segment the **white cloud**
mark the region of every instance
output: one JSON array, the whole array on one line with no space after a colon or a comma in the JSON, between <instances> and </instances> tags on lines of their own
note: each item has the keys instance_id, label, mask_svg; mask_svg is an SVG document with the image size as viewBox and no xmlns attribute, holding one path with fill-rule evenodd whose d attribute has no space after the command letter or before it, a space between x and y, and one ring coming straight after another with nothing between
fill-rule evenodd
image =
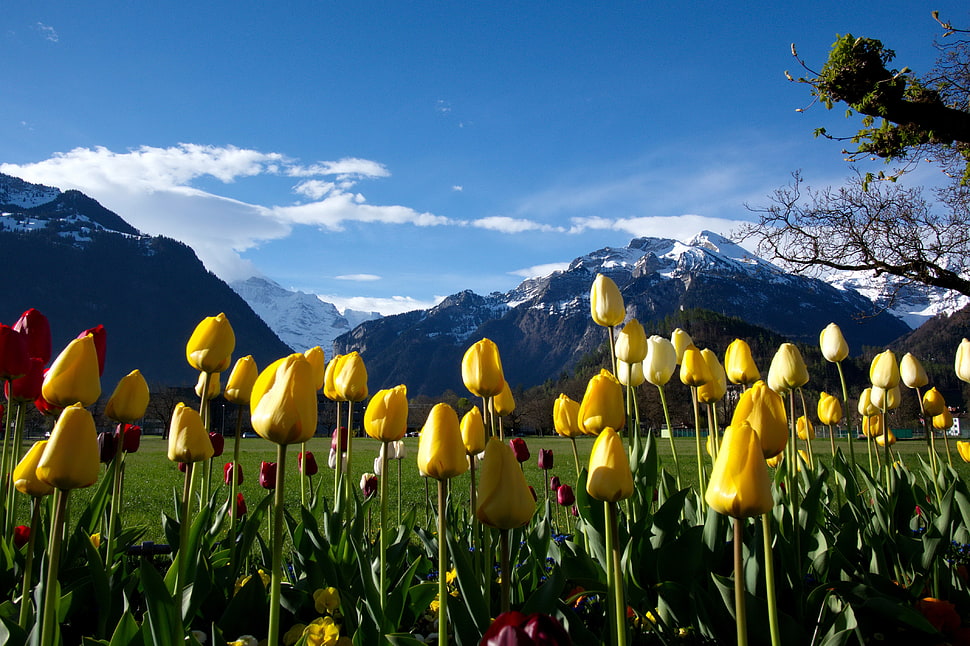
<instances>
[{"instance_id":1,"label":"white cloud","mask_svg":"<svg viewBox=\"0 0 970 646\"><path fill-rule=\"evenodd\" d=\"M463 186L461 185L453 185L452 188L453 191L458 192L459 192L463 191Z\"/></svg>"},{"instance_id":2,"label":"white cloud","mask_svg":"<svg viewBox=\"0 0 970 646\"><path fill-rule=\"evenodd\" d=\"M404 313L410 311L428 309L440 303L446 297L442 296L435 296L433 300L419 300L411 297L397 296L387 298L355 296L350 298L334 295L317 295L320 299L333 304L342 312L348 309L367 312L376 311L385 316Z\"/></svg>"},{"instance_id":3,"label":"white cloud","mask_svg":"<svg viewBox=\"0 0 970 646\"><path fill-rule=\"evenodd\" d=\"M650 216L612 219L604 218L573 218L569 233L580 234L587 230L614 230L626 232L634 237L651 237L668 238L686 241L702 230L708 230L729 237L731 232L743 223L737 220L709 217L692 214L686 214L675 216Z\"/></svg>"},{"instance_id":4,"label":"white cloud","mask_svg":"<svg viewBox=\"0 0 970 646\"><path fill-rule=\"evenodd\" d=\"M521 277L525 279L532 278L541 277L549 275L556 271L561 271L566 270L569 266L570 262L559 262L557 263L547 263L524 268L508 272L509 274Z\"/></svg>"},{"instance_id":5,"label":"white cloud","mask_svg":"<svg viewBox=\"0 0 970 646\"><path fill-rule=\"evenodd\" d=\"M54 28L41 22L37 22L36 27L45 39L51 42L59 42L59 37L57 33Z\"/></svg>"},{"instance_id":6,"label":"white cloud","mask_svg":"<svg viewBox=\"0 0 970 646\"><path fill-rule=\"evenodd\" d=\"M360 274L356 274L340 275L333 277L337 280L341 280L359 282L368 282L381 280L381 276L373 274L367 274L364 273Z\"/></svg>"},{"instance_id":7,"label":"white cloud","mask_svg":"<svg viewBox=\"0 0 970 646\"><path fill-rule=\"evenodd\" d=\"M492 216L490 217L482 218L472 221L471 225L475 227L506 233L519 233L527 231L558 232L563 232L562 228L544 224L525 219L513 218L505 216Z\"/></svg>"}]
</instances>

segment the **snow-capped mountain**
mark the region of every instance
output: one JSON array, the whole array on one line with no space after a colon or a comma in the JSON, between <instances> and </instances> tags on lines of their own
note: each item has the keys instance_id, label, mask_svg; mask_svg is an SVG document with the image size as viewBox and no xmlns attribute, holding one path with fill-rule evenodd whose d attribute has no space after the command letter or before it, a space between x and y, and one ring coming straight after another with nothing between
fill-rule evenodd
<instances>
[{"instance_id":1,"label":"snow-capped mountain","mask_svg":"<svg viewBox=\"0 0 970 646\"><path fill-rule=\"evenodd\" d=\"M242 281L234 281L230 285L266 323L293 351L302 352L314 346L322 346L328 359L333 354L333 340L364 321L380 317L378 312L358 312L350 309L342 315L333 304L323 301L315 295L303 292L286 290L276 282L263 277L251 277Z\"/></svg>"},{"instance_id":2,"label":"snow-capped mountain","mask_svg":"<svg viewBox=\"0 0 970 646\"><path fill-rule=\"evenodd\" d=\"M866 297L879 307L900 318L914 329L940 313L950 313L970 305L970 297L949 290L920 284L905 284L897 277L888 275L874 276L870 273L860 272L840 272L823 279L841 289L851 289Z\"/></svg>"}]
</instances>

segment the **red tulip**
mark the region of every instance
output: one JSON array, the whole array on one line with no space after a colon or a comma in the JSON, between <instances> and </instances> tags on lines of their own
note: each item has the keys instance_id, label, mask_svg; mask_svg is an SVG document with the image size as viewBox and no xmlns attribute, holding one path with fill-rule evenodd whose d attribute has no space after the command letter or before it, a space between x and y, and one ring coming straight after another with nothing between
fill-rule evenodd
<instances>
[{"instance_id":1,"label":"red tulip","mask_svg":"<svg viewBox=\"0 0 970 646\"><path fill-rule=\"evenodd\" d=\"M305 476L312 476L318 473L318 466L313 453L309 451L298 453L297 459L299 472L305 472Z\"/></svg>"},{"instance_id":2,"label":"red tulip","mask_svg":"<svg viewBox=\"0 0 970 646\"><path fill-rule=\"evenodd\" d=\"M237 485L241 485L243 482L243 470L241 464L235 464L231 461L224 464L224 483L227 485L231 485L233 475L235 475Z\"/></svg>"},{"instance_id":3,"label":"red tulip","mask_svg":"<svg viewBox=\"0 0 970 646\"><path fill-rule=\"evenodd\" d=\"M236 509L235 514L237 518L242 516L247 513L247 507L242 493L237 493L236 500Z\"/></svg>"},{"instance_id":4,"label":"red tulip","mask_svg":"<svg viewBox=\"0 0 970 646\"><path fill-rule=\"evenodd\" d=\"M341 436L340 440L343 454L347 452L349 440L348 430L347 427L342 426L337 430L333 431L332 436L331 449L336 452L337 448L337 433L340 432Z\"/></svg>"},{"instance_id":5,"label":"red tulip","mask_svg":"<svg viewBox=\"0 0 970 646\"><path fill-rule=\"evenodd\" d=\"M575 504L575 495L571 486L563 483L557 490L557 503L563 506L569 506Z\"/></svg>"},{"instance_id":6,"label":"red tulip","mask_svg":"<svg viewBox=\"0 0 970 646\"><path fill-rule=\"evenodd\" d=\"M107 431L99 433L97 437L99 450L100 462L106 464L110 463L116 455L117 443L116 436L112 433Z\"/></svg>"},{"instance_id":7,"label":"red tulip","mask_svg":"<svg viewBox=\"0 0 970 646\"><path fill-rule=\"evenodd\" d=\"M554 461L553 452L551 449L539 449L538 462L538 467L542 470L549 470L553 468Z\"/></svg>"},{"instance_id":8,"label":"red tulip","mask_svg":"<svg viewBox=\"0 0 970 646\"><path fill-rule=\"evenodd\" d=\"M140 426L129 424L125 424L117 426L114 435L116 440L121 436L123 430L123 446L122 448L125 453L132 453L137 452L140 446L140 441L142 430Z\"/></svg>"},{"instance_id":9,"label":"red tulip","mask_svg":"<svg viewBox=\"0 0 970 646\"><path fill-rule=\"evenodd\" d=\"M550 479L550 488L555 491L559 489L561 485L561 479L557 476L552 476Z\"/></svg>"},{"instance_id":10,"label":"red tulip","mask_svg":"<svg viewBox=\"0 0 970 646\"><path fill-rule=\"evenodd\" d=\"M360 483L360 488L366 499L369 498L377 492L379 483L378 477L373 474L364 473L362 476Z\"/></svg>"},{"instance_id":11,"label":"red tulip","mask_svg":"<svg viewBox=\"0 0 970 646\"><path fill-rule=\"evenodd\" d=\"M14 532L13 541L14 547L18 549L26 545L29 541L31 530L28 526L21 525L14 528Z\"/></svg>"},{"instance_id":12,"label":"red tulip","mask_svg":"<svg viewBox=\"0 0 970 646\"><path fill-rule=\"evenodd\" d=\"M520 438L513 438L509 440L509 444L512 449L517 461L521 463L528 461L530 459L531 455L524 439Z\"/></svg>"},{"instance_id":13,"label":"red tulip","mask_svg":"<svg viewBox=\"0 0 970 646\"><path fill-rule=\"evenodd\" d=\"M47 417L55 417L61 412L62 408L49 402L42 396L37 397L34 402L35 406L40 413ZM46 369L44 373L46 376Z\"/></svg>"},{"instance_id":14,"label":"red tulip","mask_svg":"<svg viewBox=\"0 0 970 646\"><path fill-rule=\"evenodd\" d=\"M0 323L0 379L9 380L16 379L25 375L29 369L29 357L27 348L26 337L12 327Z\"/></svg>"},{"instance_id":15,"label":"red tulip","mask_svg":"<svg viewBox=\"0 0 970 646\"><path fill-rule=\"evenodd\" d=\"M267 489L275 489L277 473L277 463L263 461L261 464L259 474L259 483L262 488Z\"/></svg>"},{"instance_id":16,"label":"red tulip","mask_svg":"<svg viewBox=\"0 0 970 646\"><path fill-rule=\"evenodd\" d=\"M213 448L213 457L217 457L222 455L224 451L225 437L221 432L209 432L209 438Z\"/></svg>"},{"instance_id":17,"label":"red tulip","mask_svg":"<svg viewBox=\"0 0 970 646\"><path fill-rule=\"evenodd\" d=\"M556 618L546 614L540 613L532 613L526 619L524 629L527 635L532 638L534 644L540 644L552 646L568 645L572 643L568 634Z\"/></svg>"},{"instance_id":18,"label":"red tulip","mask_svg":"<svg viewBox=\"0 0 970 646\"><path fill-rule=\"evenodd\" d=\"M98 324L95 328L90 328L80 333L77 338L82 338L89 334L93 336L98 359L100 375L103 376L105 364L106 350L106 331L103 325Z\"/></svg>"},{"instance_id":19,"label":"red tulip","mask_svg":"<svg viewBox=\"0 0 970 646\"><path fill-rule=\"evenodd\" d=\"M5 385L5 393L8 398L22 402L30 402L41 396L41 390L44 378L44 364L42 360L38 358L28 358L28 371L22 376L9 382L9 387Z\"/></svg>"},{"instance_id":20,"label":"red tulip","mask_svg":"<svg viewBox=\"0 0 970 646\"><path fill-rule=\"evenodd\" d=\"M52 354L52 344L50 327L47 317L32 307L22 314L19 320L12 327L25 336L28 354L30 358L40 359L42 364L46 365L50 361Z\"/></svg>"},{"instance_id":21,"label":"red tulip","mask_svg":"<svg viewBox=\"0 0 970 646\"><path fill-rule=\"evenodd\" d=\"M180 472L185 473L187 472L187 463L181 462L177 462L177 467Z\"/></svg>"},{"instance_id":22,"label":"red tulip","mask_svg":"<svg viewBox=\"0 0 970 646\"><path fill-rule=\"evenodd\" d=\"M519 646L544 645L555 646L572 645L571 640L562 625L553 617L539 613L525 615L518 611L511 611L500 614L493 622L482 638L480 645L485 646Z\"/></svg>"}]
</instances>

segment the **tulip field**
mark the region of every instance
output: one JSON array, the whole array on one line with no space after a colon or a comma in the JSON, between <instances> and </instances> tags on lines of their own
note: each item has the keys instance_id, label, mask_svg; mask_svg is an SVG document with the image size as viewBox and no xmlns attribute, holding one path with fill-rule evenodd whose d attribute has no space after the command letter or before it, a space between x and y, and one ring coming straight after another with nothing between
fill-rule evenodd
<instances>
[{"instance_id":1,"label":"tulip field","mask_svg":"<svg viewBox=\"0 0 970 646\"><path fill-rule=\"evenodd\" d=\"M409 404L406 383L373 391L360 353L328 357L317 347L260 367L236 345L231 323L221 314L203 319L186 342L186 365L198 372L197 398L174 406L166 437L142 436L138 425L152 396L138 369L104 393L105 329L87 329L54 356L47 319L32 309L12 326L0 325L0 377L5 383L0 530L0 644L136 646L179 644L225 646L480 644L742 645L970 644L970 444L944 435L953 425L951 409L914 355L875 354L865 383L846 383L841 365L851 353L837 325L819 331L819 348L841 391L817 392L797 345L781 343L768 366L758 366L745 339L712 349L681 328L650 338L628 313L616 284L599 274L590 288L590 313L610 350L579 402L561 394L549 411L555 437L507 437L502 420L516 405L503 371L501 348L487 338L470 343L460 366L470 405L461 411L441 402L431 408L417 438L406 437ZM670 429L667 394L689 393L694 427L688 438L639 433L638 389L653 389ZM887 415L907 398L917 402L924 425L916 440L898 440ZM236 433L211 433L210 400L221 395L230 405ZM50 437L34 443L24 437L26 415L36 409L48 417ZM952 349L956 377L970 383L970 340ZM861 430L858 440L815 433L838 426ZM337 403L333 420L319 415L320 396ZM345 429L351 419L362 419L361 428ZM103 416L89 412L103 398Z\"/></svg>"}]
</instances>

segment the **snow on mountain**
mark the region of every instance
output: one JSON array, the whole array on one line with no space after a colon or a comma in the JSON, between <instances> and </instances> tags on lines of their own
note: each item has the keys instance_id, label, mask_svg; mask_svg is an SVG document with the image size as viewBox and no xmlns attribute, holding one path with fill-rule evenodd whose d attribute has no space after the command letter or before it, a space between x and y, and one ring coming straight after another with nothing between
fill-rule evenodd
<instances>
[{"instance_id":1,"label":"snow on mountain","mask_svg":"<svg viewBox=\"0 0 970 646\"><path fill-rule=\"evenodd\" d=\"M30 208L51 202L61 194L60 189L29 183L19 178L5 175L0 183L0 205L16 206L22 208Z\"/></svg>"},{"instance_id":2,"label":"snow on mountain","mask_svg":"<svg viewBox=\"0 0 970 646\"><path fill-rule=\"evenodd\" d=\"M879 308L884 308L890 313L900 318L909 326L914 329L938 314L954 312L970 304L970 298L952 291L920 284L903 284L900 278L887 275L875 276L866 272L839 272L822 278L839 289L855 291L870 300Z\"/></svg>"},{"instance_id":3,"label":"snow on mountain","mask_svg":"<svg viewBox=\"0 0 970 646\"><path fill-rule=\"evenodd\" d=\"M235 281L230 285L280 338L286 344L295 351L301 352L318 345L323 348L328 359L333 355L333 339L353 329L361 322L380 317L376 312L367 313L350 310L343 314L332 304L322 300L315 295L303 292L287 290L274 281L260 277L252 277L242 281Z\"/></svg>"}]
</instances>

